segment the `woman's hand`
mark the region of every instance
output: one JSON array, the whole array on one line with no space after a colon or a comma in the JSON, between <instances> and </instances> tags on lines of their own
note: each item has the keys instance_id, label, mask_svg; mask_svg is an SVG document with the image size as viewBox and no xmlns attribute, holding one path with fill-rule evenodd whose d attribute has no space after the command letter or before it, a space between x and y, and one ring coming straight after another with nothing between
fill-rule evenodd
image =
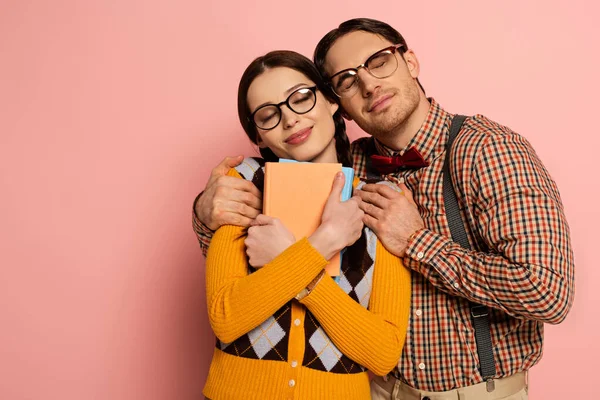
<instances>
[{"instance_id":1,"label":"woman's hand","mask_svg":"<svg viewBox=\"0 0 600 400\"><path fill-rule=\"evenodd\" d=\"M364 212L360 209L361 200L359 196L354 196L350 199L344 202L341 201L341 193L344 185L345 177L340 171L335 177L330 195L325 206L321 221L321 224L314 234L309 237L311 244L327 259L329 259L338 252L357 241L360 237L362 232Z\"/></svg>"},{"instance_id":2,"label":"woman's hand","mask_svg":"<svg viewBox=\"0 0 600 400\"><path fill-rule=\"evenodd\" d=\"M251 226L248 229L248 234L245 240L246 252L249 258L249 264L257 269L269 263L283 251L296 242L296 240L292 233L287 229L279 219L260 214L251 222Z\"/></svg>"}]
</instances>

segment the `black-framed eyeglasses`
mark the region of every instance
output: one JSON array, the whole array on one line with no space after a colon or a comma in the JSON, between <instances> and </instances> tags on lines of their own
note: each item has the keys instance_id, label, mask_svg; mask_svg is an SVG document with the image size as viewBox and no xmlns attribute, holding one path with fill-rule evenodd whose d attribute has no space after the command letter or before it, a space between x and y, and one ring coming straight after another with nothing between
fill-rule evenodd
<instances>
[{"instance_id":1,"label":"black-framed eyeglasses","mask_svg":"<svg viewBox=\"0 0 600 400\"><path fill-rule=\"evenodd\" d=\"M300 88L292 92L285 101L275 104L267 104L262 106L257 109L250 115L249 120L255 124L259 128L265 130L271 130L278 126L281 120L282 116L281 106L285 104L290 110L297 114L303 114L307 113L313 109L316 103L316 94L317 86Z\"/></svg>"},{"instance_id":2,"label":"black-framed eyeglasses","mask_svg":"<svg viewBox=\"0 0 600 400\"><path fill-rule=\"evenodd\" d=\"M358 69L363 68L376 78L381 79L391 76L398 69L398 60L395 54L398 49L405 46L402 44L397 44L380 50L372 55L362 64L354 68L349 68L338 72L331 77L329 81L334 93L339 97L350 97L354 95L358 88L359 77L358 76Z\"/></svg>"}]
</instances>

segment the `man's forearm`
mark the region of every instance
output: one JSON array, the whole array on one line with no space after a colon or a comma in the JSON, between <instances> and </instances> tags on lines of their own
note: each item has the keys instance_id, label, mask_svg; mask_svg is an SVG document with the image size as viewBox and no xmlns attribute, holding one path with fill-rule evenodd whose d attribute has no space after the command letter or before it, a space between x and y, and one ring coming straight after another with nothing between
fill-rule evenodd
<instances>
[{"instance_id":1,"label":"man's forearm","mask_svg":"<svg viewBox=\"0 0 600 400\"><path fill-rule=\"evenodd\" d=\"M559 323L564 319L572 304L573 294L573 258L570 252L563 254L550 244L544 249L537 248L539 252L550 252L552 256L546 265L534 262L527 262L528 255L519 262L514 262L502 255L467 250L443 236L427 230L423 230L417 234L409 246L405 260L406 265L425 276L434 286L450 294L503 311L515 317L536 320L548 323ZM526 247L528 243L520 242L521 246Z\"/></svg>"}]
</instances>

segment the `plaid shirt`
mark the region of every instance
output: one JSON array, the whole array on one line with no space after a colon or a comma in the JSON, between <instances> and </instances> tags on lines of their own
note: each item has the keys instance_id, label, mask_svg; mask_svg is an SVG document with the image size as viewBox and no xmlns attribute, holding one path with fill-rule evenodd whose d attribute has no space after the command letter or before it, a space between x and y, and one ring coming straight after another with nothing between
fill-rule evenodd
<instances>
[{"instance_id":1,"label":"plaid shirt","mask_svg":"<svg viewBox=\"0 0 600 400\"><path fill-rule=\"evenodd\" d=\"M557 187L528 142L521 136L481 115L477 115L466 120L453 147L451 167L453 182L472 247L479 250L467 251L452 241L445 213L442 186L442 171L450 124L452 117L431 98L431 106L425 122L406 148L415 147L431 165L425 168L404 171L384 176L386 180L405 183L412 192L426 226L409 241L404 264L413 270L411 314L405 347L398 366L401 379L413 387L429 391L443 391L475 384L483 381L478 369L478 358L469 306L470 301L489 306L492 343L498 377L508 376L530 368L541 359L543 340L543 323L560 323L572 305L574 286L574 264L568 228ZM354 168L359 178L366 179L366 159L367 137L353 142ZM210 240L211 232L194 217L194 225L204 253ZM394 155L393 151L376 141L377 152L384 155Z\"/></svg>"}]
</instances>

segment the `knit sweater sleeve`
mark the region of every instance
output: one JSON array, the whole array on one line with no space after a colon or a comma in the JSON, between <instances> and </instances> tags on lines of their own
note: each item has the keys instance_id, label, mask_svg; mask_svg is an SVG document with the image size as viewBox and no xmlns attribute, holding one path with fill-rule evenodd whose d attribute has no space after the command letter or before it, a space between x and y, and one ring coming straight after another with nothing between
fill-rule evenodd
<instances>
[{"instance_id":1,"label":"knit sweater sleeve","mask_svg":"<svg viewBox=\"0 0 600 400\"><path fill-rule=\"evenodd\" d=\"M328 276L324 277L310 294L301 301L315 316L336 346L346 355L378 375L385 375L397 365L405 340L407 330L410 306L411 286L411 278L410 271L404 267L400 259L387 251L381 243L377 240L376 255L371 296L368 310L352 299Z\"/></svg>"},{"instance_id":2,"label":"knit sweater sleeve","mask_svg":"<svg viewBox=\"0 0 600 400\"><path fill-rule=\"evenodd\" d=\"M208 250L206 262L206 289L208 314L211 325L215 334L222 342L229 343L258 326L290 300L313 280L328 263L305 237L289 247L271 262L255 272L250 273L245 250L246 229L238 226L224 225L216 231ZM229 173L240 177L238 173Z\"/></svg>"}]
</instances>

